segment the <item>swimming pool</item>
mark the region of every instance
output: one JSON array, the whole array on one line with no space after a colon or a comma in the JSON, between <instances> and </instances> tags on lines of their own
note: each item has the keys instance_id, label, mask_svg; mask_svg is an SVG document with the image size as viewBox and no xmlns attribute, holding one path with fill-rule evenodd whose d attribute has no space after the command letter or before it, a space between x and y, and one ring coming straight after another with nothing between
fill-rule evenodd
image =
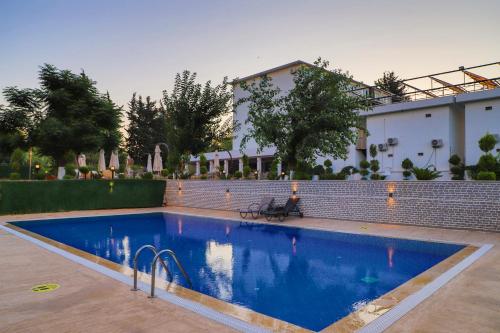
<instances>
[{"instance_id":1,"label":"swimming pool","mask_svg":"<svg viewBox=\"0 0 500 333\"><path fill-rule=\"evenodd\" d=\"M27 230L125 266L131 266L135 251L144 244L152 244L160 249L169 248L174 250L190 276L196 291L314 331L319 331L365 304L392 290L462 249L463 245L430 242L322 231L265 224L258 224L168 213L140 214L17 222L13 224ZM141 271L149 272L152 255L144 253L138 264ZM187 286L179 272L171 265L175 283ZM165 271L159 270L165 279Z\"/></svg>"}]
</instances>

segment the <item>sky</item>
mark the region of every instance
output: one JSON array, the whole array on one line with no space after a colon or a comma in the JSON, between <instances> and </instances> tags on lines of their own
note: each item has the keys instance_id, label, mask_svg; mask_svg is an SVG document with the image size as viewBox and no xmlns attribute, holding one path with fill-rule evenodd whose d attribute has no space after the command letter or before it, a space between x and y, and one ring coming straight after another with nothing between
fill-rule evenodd
<instances>
[{"instance_id":1,"label":"sky","mask_svg":"<svg viewBox=\"0 0 500 333\"><path fill-rule=\"evenodd\" d=\"M109 91L112 99L120 105L126 105L134 92L157 99L161 97L162 91L172 89L175 74L186 69L196 72L201 83L210 80L218 84L225 75L231 79L249 75L299 59L312 63L319 56L330 61L332 66L346 70L358 80L370 84L386 70L394 70L402 79L454 69L462 65L467 67L500 60L500 0L409 1L263 0L244 1L240 0L185 0L181 1L149 0L0 0L0 89L10 86L38 87L37 72L40 65L47 62L60 68L80 72L82 68L95 81L102 92ZM6 102L0 96L0 104Z\"/></svg>"}]
</instances>

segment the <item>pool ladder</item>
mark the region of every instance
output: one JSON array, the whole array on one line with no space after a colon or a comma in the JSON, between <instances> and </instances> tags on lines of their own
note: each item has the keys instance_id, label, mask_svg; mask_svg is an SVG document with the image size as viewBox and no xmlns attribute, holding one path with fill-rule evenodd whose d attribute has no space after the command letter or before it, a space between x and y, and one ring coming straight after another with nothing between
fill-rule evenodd
<instances>
[{"instance_id":1,"label":"pool ladder","mask_svg":"<svg viewBox=\"0 0 500 333\"><path fill-rule=\"evenodd\" d=\"M138 291L137 282L138 268L137 268L139 256L143 250L148 249L152 251L155 255L151 265L151 284L150 299L155 297L154 290L155 292L156 266L158 260L165 270L167 274L169 281L173 281L173 277L165 262L161 257L162 254L166 254L170 256L173 260L187 282L190 288L192 288L192 282L189 276L175 254L175 252L169 249L165 249L158 252L157 248L152 245L144 245L136 251L133 262L134 276L133 286L132 291Z\"/></svg>"}]
</instances>

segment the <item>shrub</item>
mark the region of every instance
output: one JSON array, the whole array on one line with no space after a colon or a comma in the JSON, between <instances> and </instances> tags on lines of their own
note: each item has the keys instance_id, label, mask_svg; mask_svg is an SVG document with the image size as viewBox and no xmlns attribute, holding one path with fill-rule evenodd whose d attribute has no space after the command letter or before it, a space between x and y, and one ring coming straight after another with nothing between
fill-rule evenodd
<instances>
[{"instance_id":1,"label":"shrub","mask_svg":"<svg viewBox=\"0 0 500 333\"><path fill-rule=\"evenodd\" d=\"M204 165L200 167L200 172L202 175L206 175L208 171L206 165L205 167Z\"/></svg>"},{"instance_id":2,"label":"shrub","mask_svg":"<svg viewBox=\"0 0 500 333\"><path fill-rule=\"evenodd\" d=\"M451 179L454 180L463 180L465 175L465 167L462 162L461 164L461 158L457 155L455 154L450 157L448 161L452 166L450 167L450 171L452 175Z\"/></svg>"},{"instance_id":3,"label":"shrub","mask_svg":"<svg viewBox=\"0 0 500 333\"><path fill-rule=\"evenodd\" d=\"M363 169L368 169L370 166L370 162L369 162L366 160L362 160L360 163L360 168Z\"/></svg>"},{"instance_id":4,"label":"shrub","mask_svg":"<svg viewBox=\"0 0 500 333\"><path fill-rule=\"evenodd\" d=\"M234 173L234 177L237 179L241 179L242 177L242 173L241 171L237 171Z\"/></svg>"},{"instance_id":5,"label":"shrub","mask_svg":"<svg viewBox=\"0 0 500 333\"><path fill-rule=\"evenodd\" d=\"M415 176L417 180L433 180L438 178L441 177L441 172L434 170L429 167L423 168L414 167L413 166L412 171Z\"/></svg>"},{"instance_id":6,"label":"shrub","mask_svg":"<svg viewBox=\"0 0 500 333\"><path fill-rule=\"evenodd\" d=\"M79 168L79 172L83 174L85 179L87 178L87 174L91 171L90 170L87 166L82 166Z\"/></svg>"},{"instance_id":7,"label":"shrub","mask_svg":"<svg viewBox=\"0 0 500 333\"><path fill-rule=\"evenodd\" d=\"M325 168L331 168L332 166L332 161L328 159L326 160L325 160L323 164Z\"/></svg>"},{"instance_id":8,"label":"shrub","mask_svg":"<svg viewBox=\"0 0 500 333\"><path fill-rule=\"evenodd\" d=\"M352 172L355 168L352 166L346 166L341 169L340 173L342 173L347 176L350 175L351 175Z\"/></svg>"},{"instance_id":9,"label":"shrub","mask_svg":"<svg viewBox=\"0 0 500 333\"><path fill-rule=\"evenodd\" d=\"M21 168L24 164L24 159L25 155L23 150L19 148L16 148L12 153L10 157L10 168L16 172L14 173L19 173L21 169Z\"/></svg>"},{"instance_id":10,"label":"shrub","mask_svg":"<svg viewBox=\"0 0 500 333\"><path fill-rule=\"evenodd\" d=\"M378 160L371 160L370 163L370 168L373 173L378 173L376 172L380 169L379 162Z\"/></svg>"},{"instance_id":11,"label":"shrub","mask_svg":"<svg viewBox=\"0 0 500 333\"><path fill-rule=\"evenodd\" d=\"M405 158L402 162L401 166L402 166L403 169L408 170L409 170L413 168L413 163L409 158Z\"/></svg>"},{"instance_id":12,"label":"shrub","mask_svg":"<svg viewBox=\"0 0 500 333\"><path fill-rule=\"evenodd\" d=\"M119 173L118 175L118 179L125 179L126 178L124 173Z\"/></svg>"},{"instance_id":13,"label":"shrub","mask_svg":"<svg viewBox=\"0 0 500 333\"><path fill-rule=\"evenodd\" d=\"M45 174L43 173L37 173L34 175L34 179L37 180L44 180L45 178Z\"/></svg>"},{"instance_id":14,"label":"shrub","mask_svg":"<svg viewBox=\"0 0 500 333\"><path fill-rule=\"evenodd\" d=\"M243 176L246 178L248 178L251 172L251 169L249 165L245 165L243 168Z\"/></svg>"},{"instance_id":15,"label":"shrub","mask_svg":"<svg viewBox=\"0 0 500 333\"><path fill-rule=\"evenodd\" d=\"M479 160L477 166L479 171L494 171L496 167L497 162L495 157L489 153L485 153L487 154L482 155Z\"/></svg>"},{"instance_id":16,"label":"shrub","mask_svg":"<svg viewBox=\"0 0 500 333\"><path fill-rule=\"evenodd\" d=\"M243 166L248 166L249 164L249 160L248 156L244 154L242 157Z\"/></svg>"},{"instance_id":17,"label":"shrub","mask_svg":"<svg viewBox=\"0 0 500 333\"><path fill-rule=\"evenodd\" d=\"M74 179L74 176L68 175L67 174L63 176L63 179L66 180L70 180Z\"/></svg>"},{"instance_id":18,"label":"shrub","mask_svg":"<svg viewBox=\"0 0 500 333\"><path fill-rule=\"evenodd\" d=\"M161 175L164 177L168 177L168 176L170 173L168 169L166 168L161 170Z\"/></svg>"},{"instance_id":19,"label":"shrub","mask_svg":"<svg viewBox=\"0 0 500 333\"><path fill-rule=\"evenodd\" d=\"M268 171L267 178L269 180L276 180L278 178L277 173L276 171L270 171L269 173Z\"/></svg>"},{"instance_id":20,"label":"shrub","mask_svg":"<svg viewBox=\"0 0 500 333\"><path fill-rule=\"evenodd\" d=\"M323 175L325 172L325 168L321 165L316 165L313 169L313 174L318 175Z\"/></svg>"},{"instance_id":21,"label":"shrub","mask_svg":"<svg viewBox=\"0 0 500 333\"><path fill-rule=\"evenodd\" d=\"M362 177L363 180L366 180L369 173L368 169L370 166L370 162L369 162L366 160L362 160L360 163L360 173Z\"/></svg>"},{"instance_id":22,"label":"shrub","mask_svg":"<svg viewBox=\"0 0 500 333\"><path fill-rule=\"evenodd\" d=\"M410 170L404 170L403 173L403 177L407 180L411 177L412 173Z\"/></svg>"},{"instance_id":23,"label":"shrub","mask_svg":"<svg viewBox=\"0 0 500 333\"><path fill-rule=\"evenodd\" d=\"M200 177L201 180L207 180L208 178L206 174L202 174Z\"/></svg>"},{"instance_id":24,"label":"shrub","mask_svg":"<svg viewBox=\"0 0 500 333\"><path fill-rule=\"evenodd\" d=\"M72 176L74 178L76 175L75 169L76 171L76 165L72 163L68 163L70 164L66 164L65 169L65 175Z\"/></svg>"},{"instance_id":25,"label":"shrub","mask_svg":"<svg viewBox=\"0 0 500 333\"><path fill-rule=\"evenodd\" d=\"M346 180L347 176L347 175L341 172L338 173L326 174L323 176L323 179L328 180Z\"/></svg>"},{"instance_id":26,"label":"shrub","mask_svg":"<svg viewBox=\"0 0 500 333\"><path fill-rule=\"evenodd\" d=\"M12 180L20 180L21 178L21 177L20 173L16 172L12 172L11 174L10 172L9 179Z\"/></svg>"},{"instance_id":27,"label":"shrub","mask_svg":"<svg viewBox=\"0 0 500 333\"><path fill-rule=\"evenodd\" d=\"M479 180L483 180L492 181L496 180L496 176L495 172L484 171L480 171L477 175L476 179Z\"/></svg>"},{"instance_id":28,"label":"shrub","mask_svg":"<svg viewBox=\"0 0 500 333\"><path fill-rule=\"evenodd\" d=\"M149 172L146 172L142 174L141 177L143 179L148 180L152 180L153 178L153 173Z\"/></svg>"},{"instance_id":29,"label":"shrub","mask_svg":"<svg viewBox=\"0 0 500 333\"><path fill-rule=\"evenodd\" d=\"M381 177L378 173L374 173L370 175L370 179L373 180L380 180L381 178Z\"/></svg>"},{"instance_id":30,"label":"shrub","mask_svg":"<svg viewBox=\"0 0 500 333\"><path fill-rule=\"evenodd\" d=\"M493 135L489 133L486 133L479 141L479 146L482 151L486 153L494 149L494 148L497 143L496 137Z\"/></svg>"}]
</instances>

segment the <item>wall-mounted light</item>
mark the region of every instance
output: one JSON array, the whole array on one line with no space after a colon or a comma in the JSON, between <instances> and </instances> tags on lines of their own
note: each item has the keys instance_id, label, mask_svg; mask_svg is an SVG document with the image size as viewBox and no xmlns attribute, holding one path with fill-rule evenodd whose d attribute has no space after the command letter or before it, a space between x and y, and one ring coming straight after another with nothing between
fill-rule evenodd
<instances>
[{"instance_id":1,"label":"wall-mounted light","mask_svg":"<svg viewBox=\"0 0 500 333\"><path fill-rule=\"evenodd\" d=\"M296 189L295 191L294 189L292 192L293 195L296 195L297 193Z\"/></svg>"},{"instance_id":2,"label":"wall-mounted light","mask_svg":"<svg viewBox=\"0 0 500 333\"><path fill-rule=\"evenodd\" d=\"M229 193L230 192L229 188L226 188L226 193Z\"/></svg>"},{"instance_id":3,"label":"wall-mounted light","mask_svg":"<svg viewBox=\"0 0 500 333\"><path fill-rule=\"evenodd\" d=\"M180 185L178 188L178 191L181 191L182 189Z\"/></svg>"},{"instance_id":4,"label":"wall-mounted light","mask_svg":"<svg viewBox=\"0 0 500 333\"><path fill-rule=\"evenodd\" d=\"M389 192L388 195L389 198L393 198L393 194L395 194L393 192Z\"/></svg>"}]
</instances>

